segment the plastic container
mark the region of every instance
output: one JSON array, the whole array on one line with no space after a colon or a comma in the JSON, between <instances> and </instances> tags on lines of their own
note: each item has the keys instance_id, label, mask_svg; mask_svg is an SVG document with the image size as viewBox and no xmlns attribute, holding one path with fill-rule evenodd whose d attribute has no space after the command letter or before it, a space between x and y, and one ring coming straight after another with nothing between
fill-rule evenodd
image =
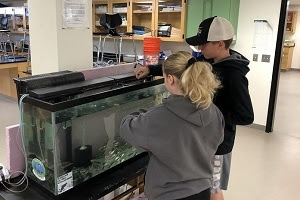
<instances>
[{"instance_id":1,"label":"plastic container","mask_svg":"<svg viewBox=\"0 0 300 200\"><path fill-rule=\"evenodd\" d=\"M144 66L150 65L154 65L158 64L159 59L160 47L161 42L160 38L154 37L150 37L148 38L144 38Z\"/></svg>"}]
</instances>

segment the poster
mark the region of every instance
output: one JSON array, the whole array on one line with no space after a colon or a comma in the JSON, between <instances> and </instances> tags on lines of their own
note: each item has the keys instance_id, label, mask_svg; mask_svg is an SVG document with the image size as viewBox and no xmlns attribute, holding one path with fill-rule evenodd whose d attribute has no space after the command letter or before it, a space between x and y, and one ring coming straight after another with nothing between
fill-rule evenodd
<instances>
[{"instance_id":1,"label":"poster","mask_svg":"<svg viewBox=\"0 0 300 200\"><path fill-rule=\"evenodd\" d=\"M88 9L87 0L62 0L62 4L63 24L63 28L87 28L85 29L89 28L88 13Z\"/></svg>"},{"instance_id":2,"label":"poster","mask_svg":"<svg viewBox=\"0 0 300 200\"><path fill-rule=\"evenodd\" d=\"M266 51L270 49L271 47L272 42L273 30L271 26L268 22L267 20L254 20L254 32L253 43L252 48L253 48L260 51Z\"/></svg>"}]
</instances>

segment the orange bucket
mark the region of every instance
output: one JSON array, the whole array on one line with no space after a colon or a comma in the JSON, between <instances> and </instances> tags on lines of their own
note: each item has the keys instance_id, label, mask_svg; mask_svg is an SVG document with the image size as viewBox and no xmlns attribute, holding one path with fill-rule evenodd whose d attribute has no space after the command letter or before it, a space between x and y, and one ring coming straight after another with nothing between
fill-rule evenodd
<instances>
[{"instance_id":1,"label":"orange bucket","mask_svg":"<svg viewBox=\"0 0 300 200\"><path fill-rule=\"evenodd\" d=\"M144 64L145 66L150 65L154 65L158 64L159 58L160 46L161 42L160 38L154 37L146 37L148 38L144 38L144 44L143 48L144 52Z\"/></svg>"}]
</instances>

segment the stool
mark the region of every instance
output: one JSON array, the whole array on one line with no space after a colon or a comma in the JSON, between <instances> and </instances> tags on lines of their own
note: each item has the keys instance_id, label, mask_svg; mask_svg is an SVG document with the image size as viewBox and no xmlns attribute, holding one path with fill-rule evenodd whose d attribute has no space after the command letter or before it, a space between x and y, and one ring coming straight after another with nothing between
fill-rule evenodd
<instances>
[{"instance_id":1,"label":"stool","mask_svg":"<svg viewBox=\"0 0 300 200\"><path fill-rule=\"evenodd\" d=\"M137 62L137 58L136 45L134 37L134 33L129 32L123 33L117 33L116 29L122 24L122 20L120 14L116 13L110 14L106 13L106 14L101 16L100 20L100 24L109 32L102 32L94 33L94 35L98 35L99 36L99 40L97 50L97 60L94 64L95 67L104 66L112 64L113 63L105 63L104 60L104 51L106 39L109 37L112 37L114 41L114 47L116 56L116 60L118 64L121 62L121 58L122 48L123 37L130 37L132 38L133 46L135 57L135 62ZM101 59L99 62L100 52L101 50Z\"/></svg>"},{"instance_id":2,"label":"stool","mask_svg":"<svg viewBox=\"0 0 300 200\"><path fill-rule=\"evenodd\" d=\"M93 34L99 36L99 40L97 48L97 59L95 65L95 66L99 65L100 66L104 66L112 64L112 63L109 62L107 63L104 62L104 51L106 40L108 37L112 37L114 41L114 46L116 58L117 63L119 64L121 61L122 47L123 37L131 37L132 39L133 46L135 58L135 62L137 62L137 58L136 45L133 33L120 33L120 35L116 36L110 35L112 34L102 33L95 33ZM100 51L101 53L101 60L99 60L100 58Z\"/></svg>"},{"instance_id":3,"label":"stool","mask_svg":"<svg viewBox=\"0 0 300 200\"><path fill-rule=\"evenodd\" d=\"M2 56L5 58L9 57L8 56L7 50L6 47L7 43L11 44L10 45L11 50L13 55L14 60L15 58L15 54L14 49L12 44L12 40L10 38L10 31L8 30L0 30L0 42L1 50L3 54ZM8 40L4 41L4 35L6 35L7 39Z\"/></svg>"}]
</instances>

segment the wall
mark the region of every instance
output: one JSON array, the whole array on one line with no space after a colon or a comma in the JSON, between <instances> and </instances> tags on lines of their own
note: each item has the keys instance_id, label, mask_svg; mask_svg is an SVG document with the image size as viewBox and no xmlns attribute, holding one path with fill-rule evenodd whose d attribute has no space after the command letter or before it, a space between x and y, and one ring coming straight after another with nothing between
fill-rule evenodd
<instances>
[{"instance_id":1,"label":"wall","mask_svg":"<svg viewBox=\"0 0 300 200\"><path fill-rule=\"evenodd\" d=\"M292 68L299 69L300 69L300 57L295 55L300 55L300 6L290 6L289 10L292 11L298 11L298 15L297 19L296 30L294 34L288 33L286 34L285 39L289 40L293 40L295 41L295 45L293 54L292 63Z\"/></svg>"},{"instance_id":2,"label":"wall","mask_svg":"<svg viewBox=\"0 0 300 200\"><path fill-rule=\"evenodd\" d=\"M92 58L92 31L91 27L92 21L92 13L90 12L86 13L87 21L87 28L67 28L63 29L63 19L62 15L63 11L63 7L62 0L48 1L50 0L41 0L37 1L29 1L28 6L30 18L29 22L30 32L30 41L31 55L32 71L33 75L66 70L79 70L91 68L93 67ZM90 0L86 5L87 10L92 10L92 4Z\"/></svg>"},{"instance_id":3,"label":"wall","mask_svg":"<svg viewBox=\"0 0 300 200\"><path fill-rule=\"evenodd\" d=\"M265 19L269 22L273 29L273 33L272 44L269 51L270 52L266 52L271 55L271 62L269 63L255 62L251 61L249 66L250 67L250 71L247 76L249 80L249 88L252 101L254 109L255 117L254 123L256 124L265 126L266 124L267 115L269 98L271 83L273 69L275 49L276 43L280 9L281 4L281 0L267 0L263 1L259 0L240 0L239 20L238 25L237 41L233 48L241 53L250 60L252 60L253 55L254 51L252 48L254 28L254 20L261 19ZM261 58L259 56L259 61Z\"/></svg>"}]
</instances>

